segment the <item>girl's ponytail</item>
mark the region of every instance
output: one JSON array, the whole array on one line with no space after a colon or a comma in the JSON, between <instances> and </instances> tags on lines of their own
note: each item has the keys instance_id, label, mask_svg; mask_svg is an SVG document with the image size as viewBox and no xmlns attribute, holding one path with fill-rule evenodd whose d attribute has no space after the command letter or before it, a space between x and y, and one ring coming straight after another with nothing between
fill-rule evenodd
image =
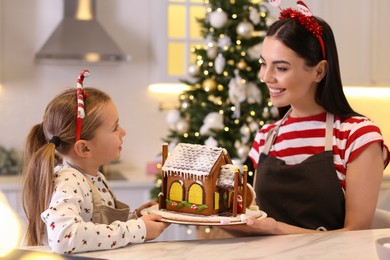
<instances>
[{"instance_id":1,"label":"girl's ponytail","mask_svg":"<svg viewBox=\"0 0 390 260\"><path fill-rule=\"evenodd\" d=\"M47 142L44 135L42 124L38 124L31 129L26 141L24 160L25 167L23 172L24 182L22 194L23 202L23 206L27 219L27 230L25 240L28 245L43 245L43 231L45 228L44 223L41 219L40 215L48 206L51 198L54 186L53 183L53 171L56 161L55 150L57 145Z\"/></svg>"}]
</instances>

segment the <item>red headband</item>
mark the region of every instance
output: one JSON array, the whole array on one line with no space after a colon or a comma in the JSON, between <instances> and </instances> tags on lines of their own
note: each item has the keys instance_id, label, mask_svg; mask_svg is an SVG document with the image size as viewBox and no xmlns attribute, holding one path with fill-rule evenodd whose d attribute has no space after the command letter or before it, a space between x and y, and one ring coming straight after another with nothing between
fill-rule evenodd
<instances>
[{"instance_id":1,"label":"red headband","mask_svg":"<svg viewBox=\"0 0 390 260\"><path fill-rule=\"evenodd\" d=\"M84 91L83 84L84 77L88 77L89 75L89 71L87 70L83 70L79 75L77 81L77 109L76 130L76 141L80 140L81 137L82 121L85 116L84 103L84 101L87 97L87 93L88 92Z\"/></svg>"},{"instance_id":2,"label":"red headband","mask_svg":"<svg viewBox=\"0 0 390 260\"><path fill-rule=\"evenodd\" d=\"M322 37L322 27L319 25L317 20L313 16L311 12L307 6L301 1L297 1L297 6L298 10L293 10L295 9L290 8L283 10L280 7L281 0L269 0L270 4L275 7L279 7L281 11L279 18L279 20L287 19L288 18L293 19L299 22L303 26L313 35L317 38L321 46L323 59L326 59L325 46Z\"/></svg>"}]
</instances>

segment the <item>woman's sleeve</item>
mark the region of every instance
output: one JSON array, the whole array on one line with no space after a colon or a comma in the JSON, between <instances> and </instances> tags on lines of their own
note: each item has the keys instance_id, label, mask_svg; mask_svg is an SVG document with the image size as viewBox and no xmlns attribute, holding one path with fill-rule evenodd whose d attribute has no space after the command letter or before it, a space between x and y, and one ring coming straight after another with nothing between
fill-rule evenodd
<instances>
[{"instance_id":1,"label":"woman's sleeve","mask_svg":"<svg viewBox=\"0 0 390 260\"><path fill-rule=\"evenodd\" d=\"M253 141L251 150L250 150L248 155L252 162L255 169L257 168L257 164L260 156L260 154L264 145L266 135L269 130L271 125L267 125L269 124L265 125L257 132Z\"/></svg>"},{"instance_id":2,"label":"woman's sleeve","mask_svg":"<svg viewBox=\"0 0 390 260\"><path fill-rule=\"evenodd\" d=\"M55 186L49 208L41 214L41 218L45 222L49 246L51 247L52 251L63 254L88 251L102 250L116 248L124 246L130 243L139 243L144 242L146 235L146 228L144 222L140 219L133 219L125 222L115 221L109 225L103 224L94 224L92 221L92 194L88 185L83 178L74 173L68 171L56 177Z\"/></svg>"},{"instance_id":3,"label":"woman's sleeve","mask_svg":"<svg viewBox=\"0 0 390 260\"><path fill-rule=\"evenodd\" d=\"M389 164L390 155L389 150L387 146L384 142L384 140L380 130L373 122L367 119L367 120L361 122L353 127L350 132L347 142L347 147L345 155L348 159L347 160L347 165L353 161L356 158L364 151L366 147L375 142L380 143L382 150L384 166L385 167Z\"/></svg>"}]
</instances>

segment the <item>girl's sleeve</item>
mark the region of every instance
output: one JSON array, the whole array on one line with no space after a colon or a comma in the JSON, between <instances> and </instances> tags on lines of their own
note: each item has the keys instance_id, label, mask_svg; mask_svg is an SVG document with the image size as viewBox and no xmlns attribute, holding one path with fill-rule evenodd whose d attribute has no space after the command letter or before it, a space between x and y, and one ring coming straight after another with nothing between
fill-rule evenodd
<instances>
[{"instance_id":1,"label":"girl's sleeve","mask_svg":"<svg viewBox=\"0 0 390 260\"><path fill-rule=\"evenodd\" d=\"M79 252L101 250L116 248L125 246L130 243L140 243L144 242L146 235L146 228L144 222L140 219L132 219L125 222L115 221L109 225L103 224L94 224L92 221L92 194L88 185L83 178L74 173L68 171L56 177L55 186L49 208L41 214L41 218L45 222L48 241L49 245L54 252L64 254Z\"/></svg>"}]
</instances>

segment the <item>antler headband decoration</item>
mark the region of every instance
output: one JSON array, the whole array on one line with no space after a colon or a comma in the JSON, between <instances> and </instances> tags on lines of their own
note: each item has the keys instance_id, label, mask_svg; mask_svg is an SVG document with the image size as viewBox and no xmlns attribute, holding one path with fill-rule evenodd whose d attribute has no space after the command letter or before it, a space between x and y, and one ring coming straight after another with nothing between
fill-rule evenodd
<instances>
[{"instance_id":1,"label":"antler headband decoration","mask_svg":"<svg viewBox=\"0 0 390 260\"><path fill-rule=\"evenodd\" d=\"M82 121L85 116L84 101L87 97L87 93L84 89L83 87L83 83L84 77L88 77L90 73L89 72L88 70L83 70L79 75L77 81L77 109L76 130L76 141L80 140L81 137Z\"/></svg>"},{"instance_id":2,"label":"antler headband decoration","mask_svg":"<svg viewBox=\"0 0 390 260\"><path fill-rule=\"evenodd\" d=\"M281 0L269 0L270 5L275 7L279 7L281 11L279 18L279 20L287 19L288 18L293 19L299 22L308 31L317 38L320 44L322 51L323 58L326 59L324 43L322 37L322 27L319 25L317 20L313 16L310 10L303 1L297 1L297 10L290 8L284 10L280 8Z\"/></svg>"}]
</instances>

